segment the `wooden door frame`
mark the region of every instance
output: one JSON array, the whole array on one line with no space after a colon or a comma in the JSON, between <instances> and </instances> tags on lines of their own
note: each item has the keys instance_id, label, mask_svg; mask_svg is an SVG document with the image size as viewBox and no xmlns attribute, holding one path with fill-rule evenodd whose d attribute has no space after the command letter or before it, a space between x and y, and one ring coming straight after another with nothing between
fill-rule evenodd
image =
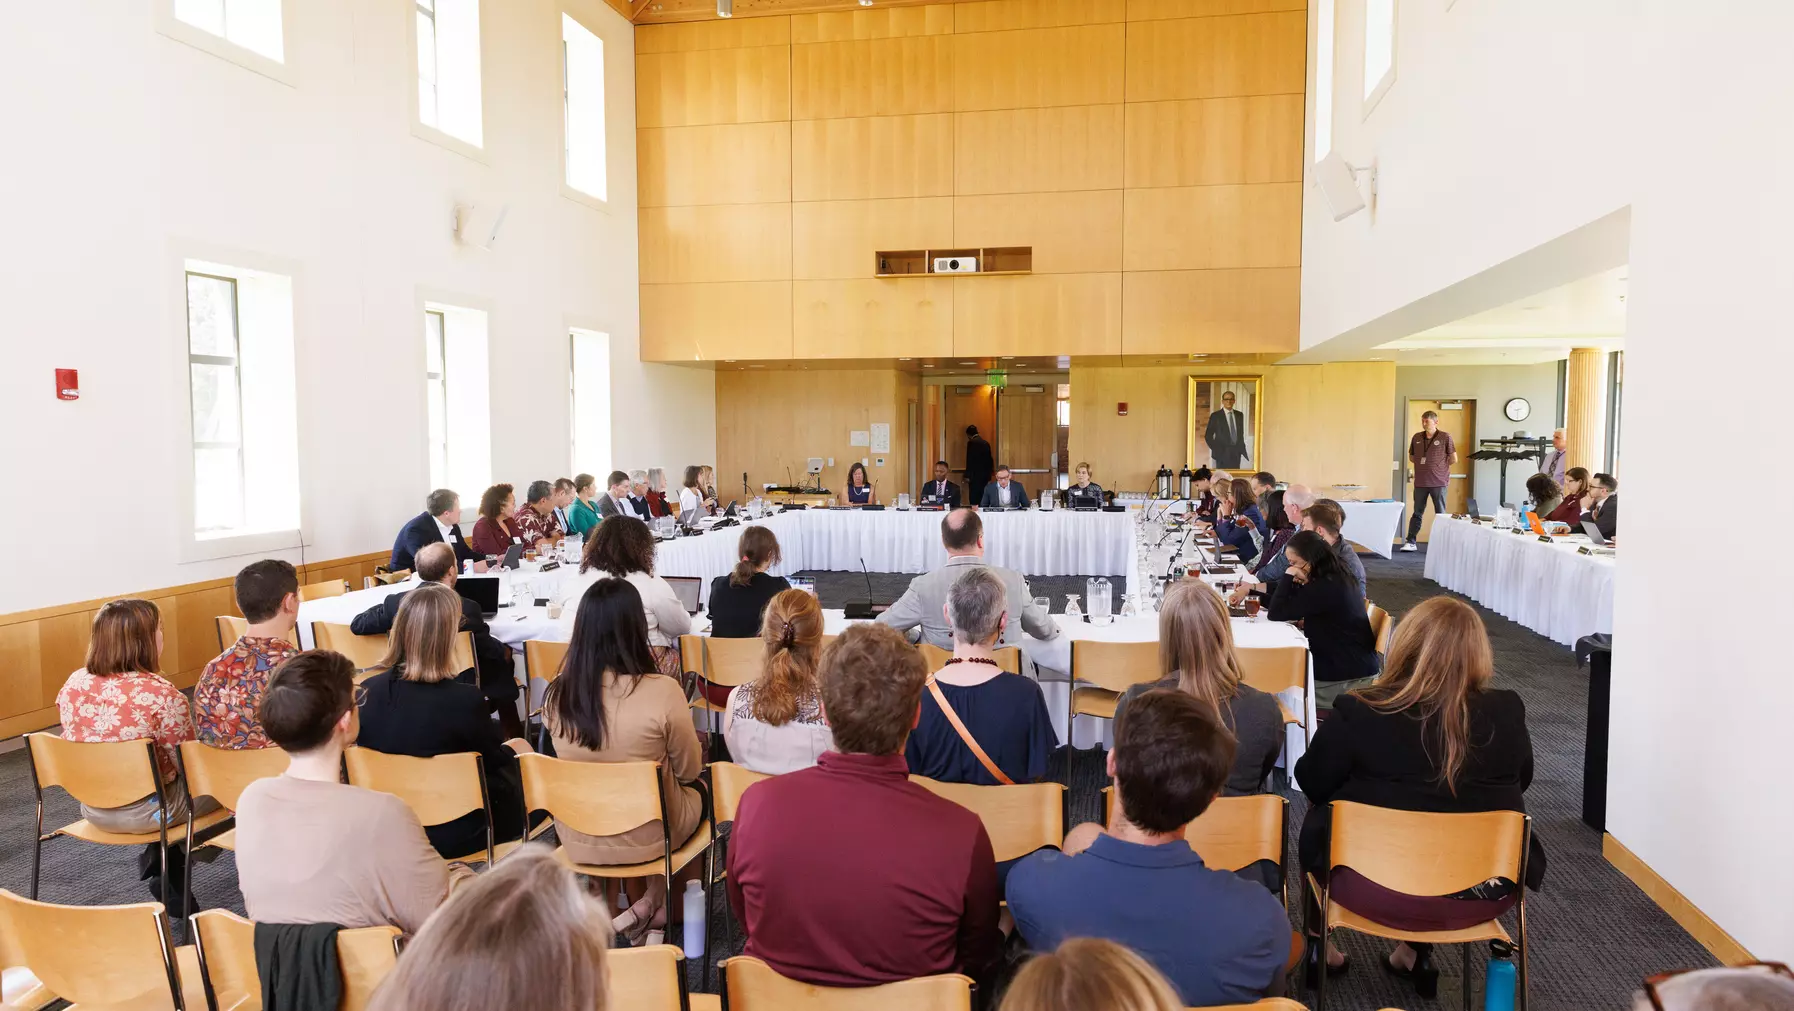
<instances>
[{"instance_id":1,"label":"wooden door frame","mask_svg":"<svg viewBox=\"0 0 1794 1011\"><path fill-rule=\"evenodd\" d=\"M1480 415L1480 398L1476 396L1402 396L1399 431L1400 448L1398 458L1397 499L1404 504L1401 533L1405 536L1413 504L1413 488L1410 477L1411 463L1408 458L1407 450L1415 431L1407 428L1411 406L1414 401L1427 401L1435 403L1450 402L1478 404L1477 411ZM1476 451L1476 435L1472 432L1462 439L1454 432L1454 442L1461 460L1466 466L1466 501L1475 499L1476 478L1475 463L1470 454ZM1422 540L1428 539L1432 513L1428 513L1427 527L1422 530Z\"/></svg>"}]
</instances>

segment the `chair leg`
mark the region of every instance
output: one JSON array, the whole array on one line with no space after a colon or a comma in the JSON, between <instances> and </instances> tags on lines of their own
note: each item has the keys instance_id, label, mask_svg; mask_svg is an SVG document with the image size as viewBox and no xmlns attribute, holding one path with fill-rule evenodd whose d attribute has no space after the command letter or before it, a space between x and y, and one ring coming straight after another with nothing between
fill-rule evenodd
<instances>
[{"instance_id":1,"label":"chair leg","mask_svg":"<svg viewBox=\"0 0 1794 1011\"><path fill-rule=\"evenodd\" d=\"M1472 970L1471 943L1460 944L1462 956L1461 999L1463 1011L1471 1011Z\"/></svg>"},{"instance_id":2,"label":"chair leg","mask_svg":"<svg viewBox=\"0 0 1794 1011\"><path fill-rule=\"evenodd\" d=\"M30 898L34 901L38 900L41 859L42 836L40 823L37 832L34 836L34 846L30 892Z\"/></svg>"},{"instance_id":3,"label":"chair leg","mask_svg":"<svg viewBox=\"0 0 1794 1011\"><path fill-rule=\"evenodd\" d=\"M1521 1011L1529 1011L1528 942L1524 885L1520 885L1521 897L1518 903L1518 937L1519 947L1518 958L1519 1004Z\"/></svg>"}]
</instances>

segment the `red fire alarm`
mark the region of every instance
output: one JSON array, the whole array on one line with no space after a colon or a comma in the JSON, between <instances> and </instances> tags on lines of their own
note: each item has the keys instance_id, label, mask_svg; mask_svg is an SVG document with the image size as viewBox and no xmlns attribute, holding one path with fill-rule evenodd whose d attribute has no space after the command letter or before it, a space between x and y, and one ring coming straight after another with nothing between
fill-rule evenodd
<instances>
[{"instance_id":1,"label":"red fire alarm","mask_svg":"<svg viewBox=\"0 0 1794 1011\"><path fill-rule=\"evenodd\" d=\"M1128 415L1128 402L1118 402L1117 407L1117 415L1124 417Z\"/></svg>"},{"instance_id":2,"label":"red fire alarm","mask_svg":"<svg viewBox=\"0 0 1794 1011\"><path fill-rule=\"evenodd\" d=\"M70 401L77 400L79 396L78 371L74 369L59 369L55 369L56 395L58 399Z\"/></svg>"}]
</instances>

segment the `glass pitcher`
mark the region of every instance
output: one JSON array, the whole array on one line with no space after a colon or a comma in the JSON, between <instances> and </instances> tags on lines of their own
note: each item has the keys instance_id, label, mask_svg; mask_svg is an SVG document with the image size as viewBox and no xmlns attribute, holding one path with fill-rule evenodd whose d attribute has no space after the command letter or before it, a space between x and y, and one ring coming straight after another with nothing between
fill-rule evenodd
<instances>
[{"instance_id":1,"label":"glass pitcher","mask_svg":"<svg viewBox=\"0 0 1794 1011\"><path fill-rule=\"evenodd\" d=\"M1091 621L1098 624L1108 624L1113 614L1112 586L1106 577L1094 577L1087 580L1087 596Z\"/></svg>"}]
</instances>

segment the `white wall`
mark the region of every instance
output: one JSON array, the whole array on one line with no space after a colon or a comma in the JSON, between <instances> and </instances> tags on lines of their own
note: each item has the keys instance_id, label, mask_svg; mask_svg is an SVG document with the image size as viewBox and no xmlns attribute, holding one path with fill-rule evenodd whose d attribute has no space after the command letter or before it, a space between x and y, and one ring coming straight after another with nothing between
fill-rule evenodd
<instances>
[{"instance_id":1,"label":"white wall","mask_svg":"<svg viewBox=\"0 0 1794 1011\"><path fill-rule=\"evenodd\" d=\"M610 206L605 212L561 195L560 4L549 0L487 0L483 5L484 158L476 161L412 135L414 79L406 0L288 0L290 86L158 33L152 4L135 0L64 0L9 18L0 38L0 175L8 201L0 290L7 317L0 343L0 527L14 531L10 568L29 575L0 582L0 613L230 575L246 558L182 564L177 559L186 395L181 250L233 250L294 263L301 470L309 559L381 550L427 493L421 300L436 295L491 311L493 475L517 483L569 472L568 326L598 328L612 335L616 461L672 468L714 458L714 383L710 372L639 363L632 29L599 0L565 3L606 41ZM458 200L511 210L492 252L455 247L449 235L450 210ZM52 398L52 368L80 368L82 400L66 404Z\"/></svg>"},{"instance_id":2,"label":"white wall","mask_svg":"<svg viewBox=\"0 0 1794 1011\"><path fill-rule=\"evenodd\" d=\"M1690 573L1685 503L1688 472L1750 474L1763 502L1789 500L1787 455L1773 448L1789 373L1788 306L1794 303L1794 205L1786 199L1786 167L1794 158L1786 111L1794 106L1794 74L1784 48L1794 29L1794 7L1754 2L1487 0L1401 0L1398 81L1366 125L1355 119L1356 47L1349 29L1342 38L1339 147L1358 161L1376 155L1383 168L1382 205L1374 221L1362 215L1337 225L1310 206L1304 242L1304 348L1312 348L1547 242L1617 208L1630 207L1623 548L1615 618L1616 645L1608 831L1759 958L1794 960L1794 865L1787 858L1794 817L1782 786L1794 759L1794 680L1772 621L1794 609L1794 586L1775 564L1729 566L1723 591L1713 598ZM1722 405L1709 426L1686 423L1691 399Z\"/></svg>"},{"instance_id":3,"label":"white wall","mask_svg":"<svg viewBox=\"0 0 1794 1011\"><path fill-rule=\"evenodd\" d=\"M1506 437L1521 429L1535 436L1548 436L1556 426L1558 363L1547 362L1520 366L1398 366L1396 370L1396 411L1394 459L1405 462L1410 437L1405 402L1410 399L1459 399L1476 401L1477 423L1474 433L1452 432L1463 464L1478 448L1479 440ZM1501 500L1500 462L1491 460L1473 462L1471 497L1477 499L1479 508L1492 514ZM1536 460L1509 462L1506 500L1517 504L1525 497L1524 481L1537 471ZM1506 402L1515 397L1527 398L1533 410L1526 421L1518 423L1509 421L1502 412ZM1440 423L1449 429L1448 417Z\"/></svg>"}]
</instances>

